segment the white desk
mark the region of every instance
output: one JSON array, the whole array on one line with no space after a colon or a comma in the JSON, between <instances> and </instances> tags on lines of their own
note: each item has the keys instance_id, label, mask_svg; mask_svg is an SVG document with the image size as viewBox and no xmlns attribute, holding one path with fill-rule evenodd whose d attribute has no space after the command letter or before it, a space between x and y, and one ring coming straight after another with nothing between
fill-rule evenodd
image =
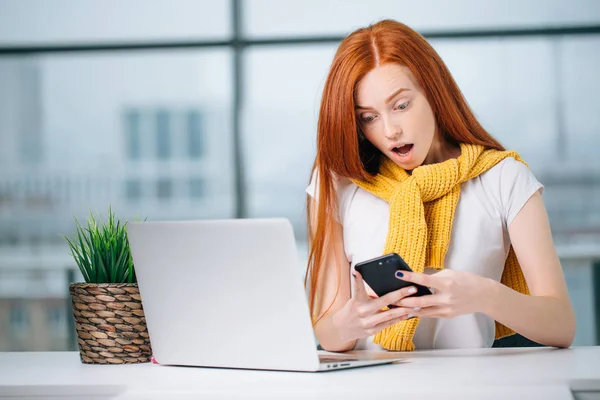
<instances>
[{"instance_id":1,"label":"white desk","mask_svg":"<svg viewBox=\"0 0 600 400\"><path fill-rule=\"evenodd\" d=\"M600 347L578 347L564 350L544 348L524 349L492 349L409 352L405 363L319 373L304 373L175 367L146 364L115 366L81 364L78 352L10 353L0 355L0 399L28 397L44 394L49 397L35 398L58 398L67 395L85 398L141 399L145 398L184 399L198 398L225 399L259 398L354 399L365 400L371 398L396 399L405 398L413 400L439 399L572 399L571 389L581 392L580 399L600 398Z\"/></svg>"}]
</instances>

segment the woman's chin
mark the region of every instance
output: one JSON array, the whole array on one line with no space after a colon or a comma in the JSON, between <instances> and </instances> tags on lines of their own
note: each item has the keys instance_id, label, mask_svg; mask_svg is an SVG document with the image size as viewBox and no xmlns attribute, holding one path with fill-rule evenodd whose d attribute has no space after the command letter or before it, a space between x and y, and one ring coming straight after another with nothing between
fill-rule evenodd
<instances>
[{"instance_id":1,"label":"woman's chin","mask_svg":"<svg viewBox=\"0 0 600 400\"><path fill-rule=\"evenodd\" d=\"M416 161L415 163L415 158L413 152L413 148L405 155L401 155L396 152L392 152L388 156L395 164L407 171L411 171L420 165Z\"/></svg>"}]
</instances>

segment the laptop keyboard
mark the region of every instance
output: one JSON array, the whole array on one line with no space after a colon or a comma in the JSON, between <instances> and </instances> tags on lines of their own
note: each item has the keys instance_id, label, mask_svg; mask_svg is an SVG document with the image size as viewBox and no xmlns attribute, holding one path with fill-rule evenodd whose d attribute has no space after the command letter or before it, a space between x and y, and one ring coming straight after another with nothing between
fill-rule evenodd
<instances>
[{"instance_id":1,"label":"laptop keyboard","mask_svg":"<svg viewBox=\"0 0 600 400\"><path fill-rule=\"evenodd\" d=\"M356 356L352 355L345 355L341 354L339 355L319 355L319 359L321 363L339 362L348 361L357 361L358 359Z\"/></svg>"}]
</instances>

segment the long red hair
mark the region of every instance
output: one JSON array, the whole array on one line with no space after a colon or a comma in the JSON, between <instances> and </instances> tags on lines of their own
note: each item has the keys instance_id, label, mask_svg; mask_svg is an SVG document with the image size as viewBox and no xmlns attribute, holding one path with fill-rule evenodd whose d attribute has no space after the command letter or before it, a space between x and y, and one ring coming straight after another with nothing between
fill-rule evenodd
<instances>
[{"instance_id":1,"label":"long red hair","mask_svg":"<svg viewBox=\"0 0 600 400\"><path fill-rule=\"evenodd\" d=\"M318 278L322 272L325 246L334 226L333 216L337 214L337 198L334 186L334 176L363 180L377 173L382 154L366 140L359 140L359 127L355 115L355 91L358 83L370 70L387 63L395 63L408 67L423 91L434 113L438 132L447 141L482 145L499 150L505 150L478 122L445 64L437 53L424 37L404 24L391 20L383 20L375 24L356 30L342 41L335 55L323 89L317 131L317 151L312 172L318 176L316 210L311 204L311 198L307 195L307 212L309 243L310 248L305 283L308 288L309 305L314 324L327 313L334 300L320 316L315 315ZM338 279L336 295L340 284ZM311 222L316 219L316 226Z\"/></svg>"}]
</instances>

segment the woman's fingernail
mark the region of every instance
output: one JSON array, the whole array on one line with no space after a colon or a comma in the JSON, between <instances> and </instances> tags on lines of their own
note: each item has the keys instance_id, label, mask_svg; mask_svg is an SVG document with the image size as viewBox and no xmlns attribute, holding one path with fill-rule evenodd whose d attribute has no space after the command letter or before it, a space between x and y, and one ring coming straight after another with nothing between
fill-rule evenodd
<instances>
[{"instance_id":1,"label":"woman's fingernail","mask_svg":"<svg viewBox=\"0 0 600 400\"><path fill-rule=\"evenodd\" d=\"M408 292L412 294L416 293L417 291L418 290L414 287L410 287L412 288L409 288Z\"/></svg>"},{"instance_id":2,"label":"woman's fingernail","mask_svg":"<svg viewBox=\"0 0 600 400\"><path fill-rule=\"evenodd\" d=\"M408 314L407 317L407 319L413 318L415 316L412 314Z\"/></svg>"},{"instance_id":3,"label":"woman's fingernail","mask_svg":"<svg viewBox=\"0 0 600 400\"><path fill-rule=\"evenodd\" d=\"M415 311L419 311L422 309L420 307L416 307L412 309Z\"/></svg>"},{"instance_id":4,"label":"woman's fingernail","mask_svg":"<svg viewBox=\"0 0 600 400\"><path fill-rule=\"evenodd\" d=\"M396 271L395 274L396 277L399 278L403 277L403 273L400 271Z\"/></svg>"}]
</instances>

